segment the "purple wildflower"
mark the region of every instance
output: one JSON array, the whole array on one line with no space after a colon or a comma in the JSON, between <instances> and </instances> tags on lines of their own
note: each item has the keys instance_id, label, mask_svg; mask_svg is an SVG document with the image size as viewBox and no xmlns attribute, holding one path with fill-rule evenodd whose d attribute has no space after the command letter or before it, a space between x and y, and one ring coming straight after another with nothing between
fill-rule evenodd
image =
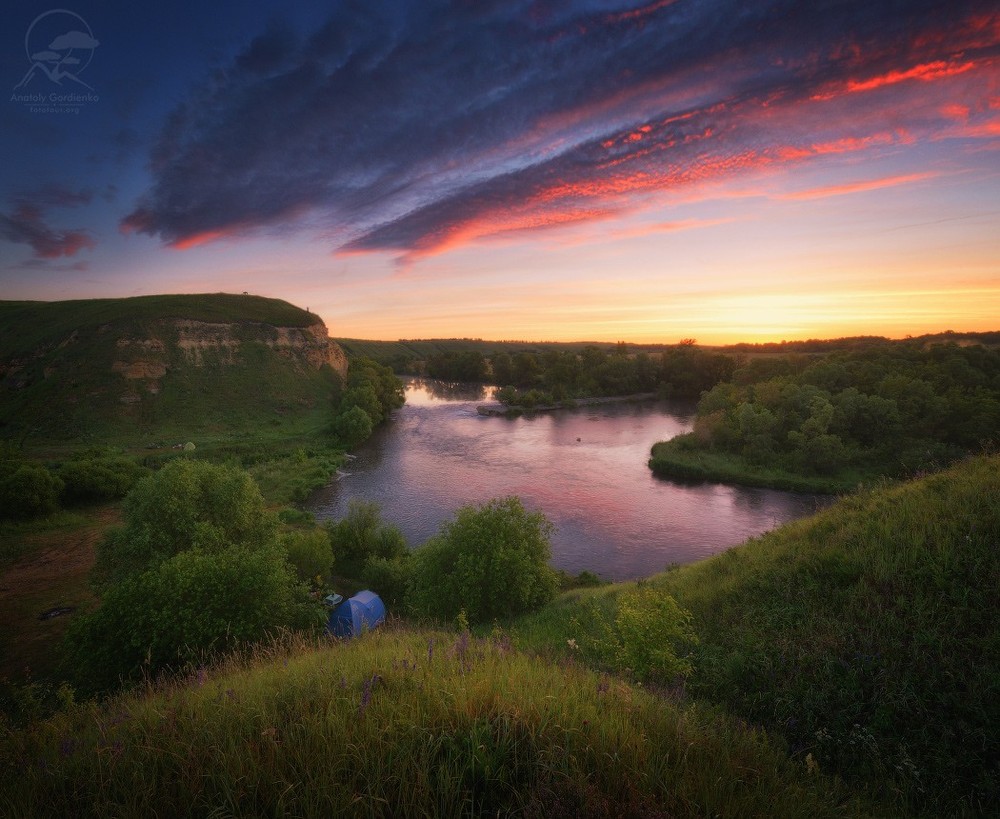
<instances>
[{"instance_id":1,"label":"purple wildflower","mask_svg":"<svg viewBox=\"0 0 1000 819\"><path fill-rule=\"evenodd\" d=\"M366 681L363 687L358 711L358 715L362 716L365 712L370 702L373 688L381 679L380 675L374 673L371 678Z\"/></svg>"}]
</instances>

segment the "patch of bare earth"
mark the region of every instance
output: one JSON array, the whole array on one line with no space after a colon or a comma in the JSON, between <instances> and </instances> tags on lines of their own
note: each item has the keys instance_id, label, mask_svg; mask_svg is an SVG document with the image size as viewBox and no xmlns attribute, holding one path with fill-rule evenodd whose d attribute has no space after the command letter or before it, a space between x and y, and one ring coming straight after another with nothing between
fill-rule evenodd
<instances>
[{"instance_id":1,"label":"patch of bare earth","mask_svg":"<svg viewBox=\"0 0 1000 819\"><path fill-rule=\"evenodd\" d=\"M87 523L75 529L44 532L26 536L27 553L0 572L0 676L16 681L42 677L53 671L57 665L59 644L72 618L94 603L95 598L88 584L89 573L94 564L97 544L109 527L120 522L120 506L100 507L87 515Z\"/></svg>"}]
</instances>

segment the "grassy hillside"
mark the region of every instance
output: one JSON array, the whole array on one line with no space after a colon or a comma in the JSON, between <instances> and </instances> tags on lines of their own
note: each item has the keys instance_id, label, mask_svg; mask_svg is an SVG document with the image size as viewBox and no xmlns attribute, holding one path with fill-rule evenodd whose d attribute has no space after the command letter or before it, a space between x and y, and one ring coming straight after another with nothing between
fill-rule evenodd
<instances>
[{"instance_id":1,"label":"grassy hillside","mask_svg":"<svg viewBox=\"0 0 1000 819\"><path fill-rule=\"evenodd\" d=\"M688 693L781 734L800 757L810 752L821 767L894 797L905 814L925 809L931 815L993 815L1000 807L1000 629L996 626L1000 608L1000 456L975 458L942 473L899 486L853 495L811 518L791 524L710 559L671 571L649 581L665 588L691 613L700 642L693 654L694 672L687 684ZM522 645L547 650L579 634L593 606L611 611L623 586L568 593L542 613L515 623Z\"/></svg>"},{"instance_id":2,"label":"grassy hillside","mask_svg":"<svg viewBox=\"0 0 1000 819\"><path fill-rule=\"evenodd\" d=\"M728 816L837 817L875 815L834 781L789 761L760 734L702 707L679 704L572 664L555 665L514 651L501 638L475 639L466 634L386 629L345 644L304 645L209 673L203 671L165 690L117 698L102 706L73 706L28 730L5 730L0 746L0 813L13 818L46 815L143 816L374 816L683 817Z\"/></svg>"},{"instance_id":3,"label":"grassy hillside","mask_svg":"<svg viewBox=\"0 0 1000 819\"><path fill-rule=\"evenodd\" d=\"M61 342L75 330L86 331L105 325L135 325L141 327L148 322L167 318L179 318L205 322L254 322L279 326L306 327L321 321L318 316L284 301L257 296L218 293L204 294L155 295L115 299L97 299L54 302L0 301L0 360L30 353L47 344Z\"/></svg>"},{"instance_id":4,"label":"grassy hillside","mask_svg":"<svg viewBox=\"0 0 1000 819\"><path fill-rule=\"evenodd\" d=\"M170 443L214 436L303 431L327 423L335 376L331 369L307 360L320 354L310 328L322 322L317 316L282 301L253 296L209 294L61 302L0 302L0 437L32 444L51 441L108 442L141 447L160 440ZM288 347L290 332L295 343L313 346L299 350Z\"/></svg>"}]
</instances>

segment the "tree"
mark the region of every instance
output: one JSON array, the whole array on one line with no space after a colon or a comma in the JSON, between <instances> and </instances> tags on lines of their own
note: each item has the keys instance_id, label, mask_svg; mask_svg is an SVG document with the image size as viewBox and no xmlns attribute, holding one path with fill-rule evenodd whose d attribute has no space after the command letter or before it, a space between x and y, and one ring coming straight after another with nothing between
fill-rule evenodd
<instances>
[{"instance_id":1,"label":"tree","mask_svg":"<svg viewBox=\"0 0 1000 819\"><path fill-rule=\"evenodd\" d=\"M0 518L25 519L53 513L58 507L58 500L64 485L62 481L43 466L16 460L0 461Z\"/></svg>"},{"instance_id":2,"label":"tree","mask_svg":"<svg viewBox=\"0 0 1000 819\"><path fill-rule=\"evenodd\" d=\"M374 426L372 419L362 407L354 405L347 408L335 417L333 427L334 434L349 447L356 446L368 438L372 433Z\"/></svg>"},{"instance_id":3,"label":"tree","mask_svg":"<svg viewBox=\"0 0 1000 819\"><path fill-rule=\"evenodd\" d=\"M439 534L413 553L411 602L417 613L451 619L464 610L469 622L486 622L536 608L551 600L557 589L557 574L547 565L551 554L550 539L553 527L541 512L527 512L516 496L491 501L479 507L467 506L458 510L452 519L444 524Z\"/></svg>"},{"instance_id":4,"label":"tree","mask_svg":"<svg viewBox=\"0 0 1000 819\"><path fill-rule=\"evenodd\" d=\"M334 558L343 573L355 575L361 573L366 562L371 558L393 560L402 556L408 552L405 540L399 528L382 522L380 508L377 503L353 500L349 504L346 516L339 521L326 525Z\"/></svg>"},{"instance_id":5,"label":"tree","mask_svg":"<svg viewBox=\"0 0 1000 819\"><path fill-rule=\"evenodd\" d=\"M323 528L315 527L285 533L281 538L281 542L286 552L288 560L297 572L300 580L309 581L318 576L322 579L329 574L333 563L333 554L328 533Z\"/></svg>"},{"instance_id":6,"label":"tree","mask_svg":"<svg viewBox=\"0 0 1000 819\"><path fill-rule=\"evenodd\" d=\"M79 689L88 694L109 690L123 682L138 681L144 673L153 674L204 660L211 654L259 639L282 627L303 627L320 622L322 614L318 606L310 601L279 546L257 549L235 547L214 554L199 548L183 551L140 574L132 575L107 591L98 610L74 619L64 641L67 671Z\"/></svg>"},{"instance_id":7,"label":"tree","mask_svg":"<svg viewBox=\"0 0 1000 819\"><path fill-rule=\"evenodd\" d=\"M211 653L259 639L277 628L297 628L320 622L321 606L309 599L276 535L276 520L267 511L258 488L245 470L181 458L139 482L124 501L124 524L99 544L95 579L104 589L100 608L77 619L67 635L65 646L72 676L86 692L107 690L120 679L135 680L145 671L152 673L199 660Z\"/></svg>"},{"instance_id":8,"label":"tree","mask_svg":"<svg viewBox=\"0 0 1000 819\"><path fill-rule=\"evenodd\" d=\"M266 508L258 487L248 473L241 469L183 458L173 461L159 471L141 480L127 496L123 506L124 526L111 532L98 546L95 573L98 585L106 585L151 568L184 550L198 548L208 552L218 552L234 544L253 549L272 545L275 539L276 521Z\"/></svg>"}]
</instances>

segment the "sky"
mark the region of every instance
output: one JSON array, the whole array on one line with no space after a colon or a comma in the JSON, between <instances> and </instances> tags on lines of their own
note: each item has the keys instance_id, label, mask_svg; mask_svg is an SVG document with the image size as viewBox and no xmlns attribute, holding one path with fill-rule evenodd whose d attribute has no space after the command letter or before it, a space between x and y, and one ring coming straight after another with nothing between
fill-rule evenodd
<instances>
[{"instance_id":1,"label":"sky","mask_svg":"<svg viewBox=\"0 0 1000 819\"><path fill-rule=\"evenodd\" d=\"M1000 10L993 0L414 0L278 4L254 2L72 2L58 6L15 0L0 11L0 78L8 97L0 102L0 299L55 300L191 292L248 292L287 300L321 315L335 338L446 338L722 343L1000 329Z\"/></svg>"}]
</instances>

